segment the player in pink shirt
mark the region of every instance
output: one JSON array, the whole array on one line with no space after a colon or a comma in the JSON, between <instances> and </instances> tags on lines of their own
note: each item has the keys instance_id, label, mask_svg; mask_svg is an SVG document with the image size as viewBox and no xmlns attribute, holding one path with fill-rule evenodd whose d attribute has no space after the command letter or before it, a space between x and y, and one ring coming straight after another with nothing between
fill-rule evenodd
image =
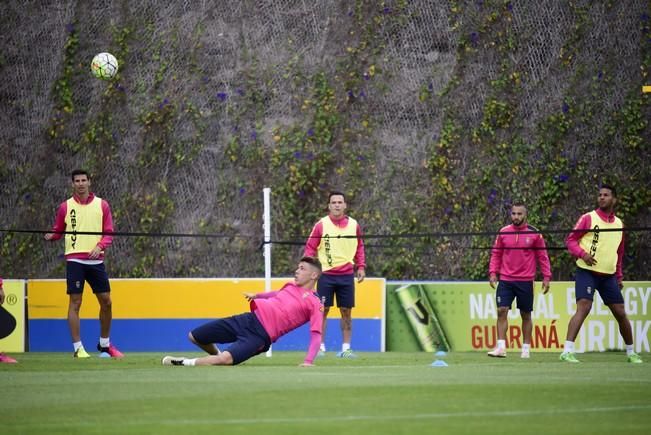
<instances>
[{"instance_id":1,"label":"player in pink shirt","mask_svg":"<svg viewBox=\"0 0 651 435\"><path fill-rule=\"evenodd\" d=\"M527 224L527 209L523 203L514 203L511 209L511 218L512 224L502 228L495 241L491 256L489 268L489 278L491 287L496 288L499 273L499 281L496 292L496 300L498 309L497 330L498 339L496 348L488 353L488 356L506 358L506 335L508 327L508 312L511 307L513 300L517 298L517 307L520 311L522 322L523 341L521 358L529 358L531 338L533 326L531 318L534 297L533 284L536 273L536 263L539 263L543 278L543 295L549 291L549 283L551 279L551 268L543 236L533 227Z\"/></svg>"},{"instance_id":2,"label":"player in pink shirt","mask_svg":"<svg viewBox=\"0 0 651 435\"><path fill-rule=\"evenodd\" d=\"M310 326L310 344L302 366L312 366L320 345L323 319L323 306L314 289L321 272L321 264L317 258L305 256L301 259L295 272L293 283L287 283L278 291L254 294L244 293L245 298L250 302L250 312L212 321L197 328L189 333L189 340L211 355L204 357L192 359L181 357L165 356L162 360L163 365L191 366L200 365L237 365L269 349L270 345L282 336L308 322ZM217 348L216 343L232 343L227 350L221 351Z\"/></svg>"}]
</instances>

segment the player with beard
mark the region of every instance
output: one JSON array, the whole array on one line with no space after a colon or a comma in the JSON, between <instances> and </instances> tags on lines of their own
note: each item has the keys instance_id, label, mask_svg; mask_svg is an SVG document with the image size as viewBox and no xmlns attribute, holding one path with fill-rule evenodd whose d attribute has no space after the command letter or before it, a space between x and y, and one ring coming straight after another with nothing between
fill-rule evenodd
<instances>
[{"instance_id":1,"label":"player with beard","mask_svg":"<svg viewBox=\"0 0 651 435\"><path fill-rule=\"evenodd\" d=\"M631 325L626 313L622 294L623 282L622 260L624 253L623 223L614 213L617 200L616 189L603 183L598 194L598 208L581 216L573 230L566 238L566 245L571 255L576 258L575 293L577 308L575 313L569 322L564 350L560 357L561 362L579 363L574 352L574 342L585 319L591 310L595 289L599 292L601 298L611 311L618 322L620 333L625 342L628 363L642 363L640 356L634 352L633 337Z\"/></svg>"},{"instance_id":2,"label":"player with beard","mask_svg":"<svg viewBox=\"0 0 651 435\"><path fill-rule=\"evenodd\" d=\"M536 263L539 263L543 278L542 290L545 295L549 290L549 283L551 279L551 267L543 237L536 228L527 223L527 209L523 203L514 203L511 209L511 224L502 228L497 236L492 250L489 268L490 287L495 288L497 283L496 300L498 309L497 328L498 339L496 348L488 353L489 357L506 358L506 337L508 326L508 313L514 299L517 299L517 304L522 320L522 329L523 341L521 353L522 358L530 358L530 348L533 325L531 315L533 308L534 293L533 286L536 273Z\"/></svg>"}]
</instances>

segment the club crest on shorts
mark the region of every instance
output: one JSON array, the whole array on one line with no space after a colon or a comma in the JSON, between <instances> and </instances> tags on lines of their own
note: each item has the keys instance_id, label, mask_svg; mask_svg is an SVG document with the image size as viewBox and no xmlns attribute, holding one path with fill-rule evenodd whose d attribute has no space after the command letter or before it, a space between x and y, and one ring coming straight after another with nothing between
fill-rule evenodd
<instances>
[{"instance_id":1,"label":"club crest on shorts","mask_svg":"<svg viewBox=\"0 0 651 435\"><path fill-rule=\"evenodd\" d=\"M591 287L587 287L587 288L586 290L588 294L592 294L593 291Z\"/></svg>"}]
</instances>

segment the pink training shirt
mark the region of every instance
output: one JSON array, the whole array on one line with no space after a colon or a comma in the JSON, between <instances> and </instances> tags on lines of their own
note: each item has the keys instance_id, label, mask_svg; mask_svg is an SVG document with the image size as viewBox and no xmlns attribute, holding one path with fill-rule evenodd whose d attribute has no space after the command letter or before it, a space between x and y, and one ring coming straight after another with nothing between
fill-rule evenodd
<instances>
[{"instance_id":1,"label":"pink training shirt","mask_svg":"<svg viewBox=\"0 0 651 435\"><path fill-rule=\"evenodd\" d=\"M357 228L358 244L357 249L352 262L341 266L335 267L322 273L330 275L348 275L354 273L355 267L359 269L365 269L365 254L361 228L358 223ZM323 223L320 221L315 224L306 244L304 251L304 255L312 257L318 257L318 250L323 234ZM339 219L335 219L331 216L328 217L337 227L344 228L348 225L348 217L344 215Z\"/></svg>"},{"instance_id":2,"label":"pink training shirt","mask_svg":"<svg viewBox=\"0 0 651 435\"><path fill-rule=\"evenodd\" d=\"M534 281L536 273L536 261L539 264L544 280L551 280L551 268L543 236L539 233L533 233L536 229L528 225L515 226L509 225L502 228L496 238L492 251L489 268L489 274L498 274L500 280L509 281ZM511 234L501 234L504 232L511 232Z\"/></svg>"},{"instance_id":3,"label":"pink training shirt","mask_svg":"<svg viewBox=\"0 0 651 435\"><path fill-rule=\"evenodd\" d=\"M592 220L590 214L586 213L580 217L573 230L566 238L565 243L568 250L571 255L576 258L580 258L586 253L580 246L580 241L586 233L592 230ZM615 275L618 281L622 281L623 277L622 264L624 252L624 232L622 235L622 240L617 250L617 262ZM615 221L615 217L614 213L608 214L599 209L595 209L600 218L607 222L611 223Z\"/></svg>"},{"instance_id":4,"label":"pink training shirt","mask_svg":"<svg viewBox=\"0 0 651 435\"><path fill-rule=\"evenodd\" d=\"M67 200L60 204L56 215L55 222L52 228L53 233L52 241L58 240L62 238L64 234L55 232L67 230L65 220L67 212ZM102 231L104 233L112 233L114 229L110 207L107 201L102 199L101 205L103 214ZM107 235L103 235L98 244L102 251L112 244L113 236ZM66 260L73 259L88 260L88 253L76 253L74 254L66 255ZM74 200L80 204L89 204L95 197L94 193L90 193L86 201L82 201L78 196L73 195ZM103 252L99 259L103 259Z\"/></svg>"},{"instance_id":5,"label":"pink training shirt","mask_svg":"<svg viewBox=\"0 0 651 435\"><path fill-rule=\"evenodd\" d=\"M293 283L286 283L279 291L257 293L255 299L250 302L251 311L255 313L258 319L273 342L282 336L308 322L310 323L310 343L304 362L310 364L314 361L321 341L323 317L323 306L315 291L300 287Z\"/></svg>"}]
</instances>

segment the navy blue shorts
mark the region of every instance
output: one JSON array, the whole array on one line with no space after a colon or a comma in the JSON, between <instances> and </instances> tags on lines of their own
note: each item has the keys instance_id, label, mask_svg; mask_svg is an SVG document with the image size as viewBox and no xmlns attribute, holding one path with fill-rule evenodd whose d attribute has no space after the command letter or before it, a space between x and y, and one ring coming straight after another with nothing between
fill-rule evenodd
<instances>
[{"instance_id":1,"label":"navy blue shorts","mask_svg":"<svg viewBox=\"0 0 651 435\"><path fill-rule=\"evenodd\" d=\"M254 313L249 312L221 319L214 320L196 328L190 332L198 343L205 345L214 343L219 344L224 344L233 343L226 349L232 356L234 366L258 354L267 351L271 345L271 340L267 333Z\"/></svg>"},{"instance_id":2,"label":"navy blue shorts","mask_svg":"<svg viewBox=\"0 0 651 435\"><path fill-rule=\"evenodd\" d=\"M623 304L624 300L615 275L602 275L594 273L588 270L577 267L575 279L575 292L576 300L583 299L593 300L595 290L598 291L603 301L606 305L615 304Z\"/></svg>"},{"instance_id":3,"label":"navy blue shorts","mask_svg":"<svg viewBox=\"0 0 651 435\"><path fill-rule=\"evenodd\" d=\"M533 281L499 281L499 282L496 292L496 301L498 307L510 307L513 301L517 296L517 308L522 312L533 312L533 301L534 297L533 290Z\"/></svg>"},{"instance_id":4,"label":"navy blue shorts","mask_svg":"<svg viewBox=\"0 0 651 435\"><path fill-rule=\"evenodd\" d=\"M110 292L110 286L108 276L103 263L93 265L85 264L74 261L66 261L66 270L67 294L79 294L83 293L84 286L84 282L88 282L94 294Z\"/></svg>"},{"instance_id":5,"label":"navy blue shorts","mask_svg":"<svg viewBox=\"0 0 651 435\"><path fill-rule=\"evenodd\" d=\"M334 295L336 297L337 307L350 308L355 307L354 278L354 274L342 275L330 275L323 273L318 281L317 288L317 292L324 306L329 307L333 306Z\"/></svg>"}]
</instances>

